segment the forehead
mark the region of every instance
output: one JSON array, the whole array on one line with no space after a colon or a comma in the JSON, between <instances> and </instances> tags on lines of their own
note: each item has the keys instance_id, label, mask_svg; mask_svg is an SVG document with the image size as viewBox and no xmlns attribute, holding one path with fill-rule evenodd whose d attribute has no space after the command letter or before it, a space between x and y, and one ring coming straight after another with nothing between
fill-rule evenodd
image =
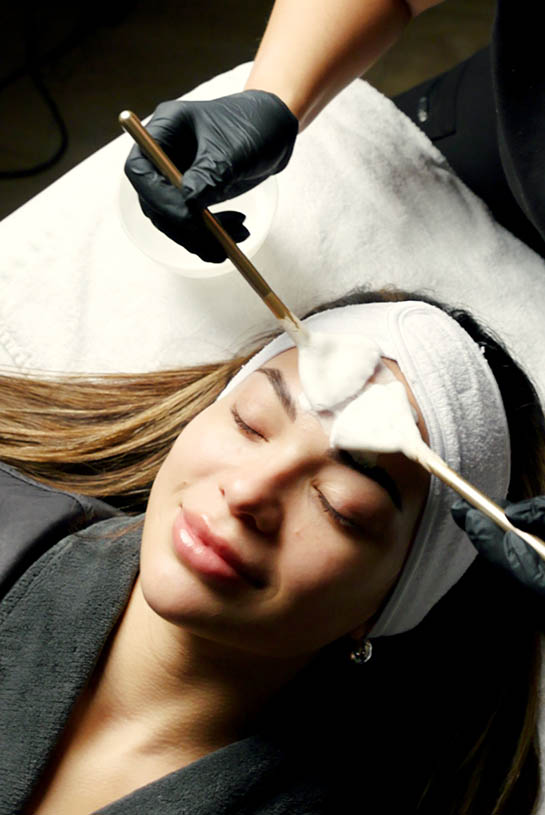
<instances>
[{"instance_id":1,"label":"forehead","mask_svg":"<svg viewBox=\"0 0 545 815\"><path fill-rule=\"evenodd\" d=\"M263 364L263 368L272 367L280 369L284 375L288 384L293 391L297 394L301 392L301 386L298 369L298 353L296 348L292 348L279 354L272 358L267 362ZM424 441L428 443L429 439L427 430L423 415L419 405L405 377L401 371L396 361L383 357L382 360L385 365L392 373L404 386L410 403L416 412L417 416L417 425Z\"/></svg>"},{"instance_id":2,"label":"forehead","mask_svg":"<svg viewBox=\"0 0 545 815\"><path fill-rule=\"evenodd\" d=\"M405 511L399 515L399 519L409 519L414 537L429 489L429 474L418 464L401 453L378 453L377 464L385 470L393 478L404 498ZM297 402L302 390L298 372L298 356L297 349L293 348L279 354L263 364L262 368L275 368L280 370L293 397ZM410 402L416 411L418 427L425 442L429 440L422 414L414 396L396 362L383 358L384 363L404 385ZM298 414L307 429L313 428L315 432L319 429L320 435L324 434L324 427L304 408ZM265 377L257 377L253 378L256 388L266 381ZM307 424L309 419L313 419L311 425Z\"/></svg>"}]
</instances>

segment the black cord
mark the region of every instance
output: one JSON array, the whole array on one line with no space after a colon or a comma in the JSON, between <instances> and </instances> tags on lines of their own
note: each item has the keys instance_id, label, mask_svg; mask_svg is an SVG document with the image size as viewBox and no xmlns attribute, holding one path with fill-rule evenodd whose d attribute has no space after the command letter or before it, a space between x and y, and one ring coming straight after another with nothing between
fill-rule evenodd
<instances>
[{"instance_id":1,"label":"black cord","mask_svg":"<svg viewBox=\"0 0 545 815\"><path fill-rule=\"evenodd\" d=\"M100 1L89 23L89 13L85 13L85 23L80 19L70 34L56 47L47 54L39 55L39 39L40 24L39 19L35 17L25 21L27 28L25 33L26 57L25 63L3 79L0 79L0 92L22 77L28 75L48 108L58 129L60 143L54 153L48 158L31 167L14 170L0 170L0 179L14 179L28 177L45 171L58 162L67 150L69 141L68 132L65 122L55 101L46 85L40 66L40 62L57 58L77 44L89 34L89 30L101 25L115 26L121 24L137 3L133 0L117 0L113 5L105 0Z\"/></svg>"},{"instance_id":2,"label":"black cord","mask_svg":"<svg viewBox=\"0 0 545 815\"><path fill-rule=\"evenodd\" d=\"M37 65L32 66L28 64L28 73L32 81L38 92L42 97L52 116L58 128L60 139L60 143L53 155L41 162L28 168L13 170L0 171L0 179L13 179L29 177L40 173L49 168L58 162L67 150L69 141L67 128L57 105L51 94L46 86L40 70Z\"/></svg>"},{"instance_id":3,"label":"black cord","mask_svg":"<svg viewBox=\"0 0 545 815\"><path fill-rule=\"evenodd\" d=\"M67 150L68 144L68 133L67 128L59 109L45 83L40 65L39 36L39 23L37 19L30 18L27 24L25 43L26 58L21 70L16 71L0 85L0 89L4 89L7 85L23 76L28 75L37 91L42 98L50 112L59 132L60 140L59 145L50 157L30 167L13 170L0 170L0 179L15 179L29 177L40 173L57 163Z\"/></svg>"}]
</instances>

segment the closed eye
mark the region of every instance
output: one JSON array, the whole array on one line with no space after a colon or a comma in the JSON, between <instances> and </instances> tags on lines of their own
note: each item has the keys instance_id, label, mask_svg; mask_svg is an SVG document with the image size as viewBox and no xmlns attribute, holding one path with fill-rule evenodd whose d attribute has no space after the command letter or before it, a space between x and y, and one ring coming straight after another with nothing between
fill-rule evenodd
<instances>
[{"instance_id":1,"label":"closed eye","mask_svg":"<svg viewBox=\"0 0 545 815\"><path fill-rule=\"evenodd\" d=\"M396 483L389 473L384 468L374 465L370 465L359 459L354 459L348 451L333 448L328 451L328 457L373 480L383 488L387 492L395 507L400 513L403 509L403 503L400 491Z\"/></svg>"},{"instance_id":2,"label":"closed eye","mask_svg":"<svg viewBox=\"0 0 545 815\"><path fill-rule=\"evenodd\" d=\"M334 521L346 531L347 530L354 532L360 532L362 531L358 524L340 513L331 506L323 494L315 487L319 501L324 511L332 517Z\"/></svg>"},{"instance_id":3,"label":"closed eye","mask_svg":"<svg viewBox=\"0 0 545 815\"><path fill-rule=\"evenodd\" d=\"M236 406L232 406L231 411L232 416L235 423L244 435L254 439L254 440L258 438L268 441L261 433L254 428L247 424L242 418L237 410Z\"/></svg>"}]
</instances>

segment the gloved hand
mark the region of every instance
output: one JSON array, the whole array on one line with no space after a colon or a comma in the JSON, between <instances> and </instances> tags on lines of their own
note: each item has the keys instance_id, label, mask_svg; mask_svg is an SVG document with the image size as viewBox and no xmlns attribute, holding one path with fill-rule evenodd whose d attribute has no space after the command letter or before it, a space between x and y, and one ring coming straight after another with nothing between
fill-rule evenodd
<instances>
[{"instance_id":1,"label":"gloved hand","mask_svg":"<svg viewBox=\"0 0 545 815\"><path fill-rule=\"evenodd\" d=\"M160 230L173 240L207 261L222 262L226 256L223 249L203 224L199 214L205 207L243 193L284 168L288 163L298 131L298 120L278 97L265 91L249 90L205 102L171 101L160 103L146 128L183 174L183 186L180 191L161 175L136 145L132 149L125 164L125 172L138 194L142 210ZM243 224L244 216L234 211L214 214L234 240L241 241L250 234Z\"/></svg>"},{"instance_id":2,"label":"gloved hand","mask_svg":"<svg viewBox=\"0 0 545 815\"><path fill-rule=\"evenodd\" d=\"M464 501L459 499L452 507L452 514L455 521L467 534L479 553L492 563L506 570L526 587L545 599L545 562L533 549L513 532L505 532L480 512ZM545 540L545 496L540 496L512 504L507 504L504 510L509 520L520 529L534 534Z\"/></svg>"}]
</instances>

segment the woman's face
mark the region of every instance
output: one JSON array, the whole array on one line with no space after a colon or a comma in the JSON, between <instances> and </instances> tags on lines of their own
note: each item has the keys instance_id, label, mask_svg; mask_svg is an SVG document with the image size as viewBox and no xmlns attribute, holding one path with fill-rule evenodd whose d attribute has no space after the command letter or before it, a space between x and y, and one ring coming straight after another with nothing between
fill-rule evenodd
<instances>
[{"instance_id":1,"label":"woman's face","mask_svg":"<svg viewBox=\"0 0 545 815\"><path fill-rule=\"evenodd\" d=\"M143 535L140 582L147 602L160 616L210 640L264 655L291 657L311 654L339 637L369 624L396 581L408 552L427 496L428 473L399 453L379 455L375 466L368 466L330 449L328 437L317 418L302 408L295 348L276 357L199 415L180 434L159 471L150 494ZM385 361L399 379L404 380L395 363ZM420 432L426 432L420 415Z\"/></svg>"}]
</instances>

